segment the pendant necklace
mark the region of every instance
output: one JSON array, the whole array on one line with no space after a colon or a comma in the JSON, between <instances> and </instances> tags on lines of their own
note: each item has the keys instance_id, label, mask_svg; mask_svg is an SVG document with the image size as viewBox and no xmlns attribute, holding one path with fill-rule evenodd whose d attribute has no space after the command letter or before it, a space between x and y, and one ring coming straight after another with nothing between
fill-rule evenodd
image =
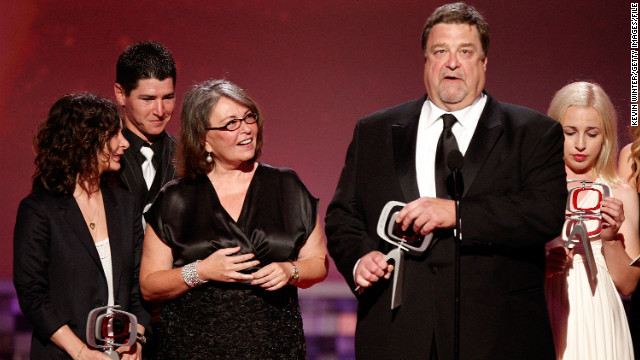
<instances>
[{"instance_id":1,"label":"pendant necklace","mask_svg":"<svg viewBox=\"0 0 640 360\"><path fill-rule=\"evenodd\" d=\"M89 226L92 229L90 230L95 230L96 226L96 222L93 221L96 217L97 214L96 214L99 208L99 205L96 210L96 212L94 212L94 219L90 219Z\"/></svg>"},{"instance_id":2,"label":"pendant necklace","mask_svg":"<svg viewBox=\"0 0 640 360\"><path fill-rule=\"evenodd\" d=\"M99 218L100 212L99 214L100 206L101 194L99 193L97 201L98 201L98 203L94 212L94 214L93 218L89 219L89 227L92 229L90 230L95 230L97 222L97 221Z\"/></svg>"},{"instance_id":3,"label":"pendant necklace","mask_svg":"<svg viewBox=\"0 0 640 360\"><path fill-rule=\"evenodd\" d=\"M97 201L98 201L98 203L95 210L92 219L87 216L84 213L81 208L81 210L86 217L88 218L87 219L88 225L91 230L95 230L97 225L97 220L99 219L99 215L100 205L101 194L99 193ZM87 203L88 205L88 201L87 199Z\"/></svg>"}]
</instances>

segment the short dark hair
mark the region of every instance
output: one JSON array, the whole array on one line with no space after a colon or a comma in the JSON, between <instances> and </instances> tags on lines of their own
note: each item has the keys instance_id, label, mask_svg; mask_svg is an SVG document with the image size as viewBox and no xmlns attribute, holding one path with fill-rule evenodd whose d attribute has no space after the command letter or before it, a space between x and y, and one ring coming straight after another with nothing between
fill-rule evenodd
<instances>
[{"instance_id":1,"label":"short dark hair","mask_svg":"<svg viewBox=\"0 0 640 360\"><path fill-rule=\"evenodd\" d=\"M170 51L160 43L153 41L144 41L142 42L134 43L123 50L118 59L116 67L116 81L123 89L126 96L133 90L137 88L139 79L156 79L161 81L172 77L174 87L176 80L176 67L175 62Z\"/></svg>"},{"instance_id":2,"label":"short dark hair","mask_svg":"<svg viewBox=\"0 0 640 360\"><path fill-rule=\"evenodd\" d=\"M207 131L206 128L210 126L209 121L211 113L221 98L226 97L248 108L252 112L258 114L258 132L256 136L256 147L253 161L257 160L261 153L263 141L263 121L260 109L257 104L245 91L235 84L225 80L210 80L194 85L186 94L182 104L180 138L176 156L176 163L178 171L181 177L193 178L198 175L205 174L213 169L214 163L206 162L206 152L204 146Z\"/></svg>"},{"instance_id":3,"label":"short dark hair","mask_svg":"<svg viewBox=\"0 0 640 360\"><path fill-rule=\"evenodd\" d=\"M441 23L448 24L466 24L476 26L480 39L485 58L488 54L490 39L490 32L489 25L481 14L474 8L462 2L456 3L446 4L436 9L427 20L424 26L421 39L423 51L426 51L426 45L431 31L434 26Z\"/></svg>"},{"instance_id":4,"label":"short dark hair","mask_svg":"<svg viewBox=\"0 0 640 360\"><path fill-rule=\"evenodd\" d=\"M36 154L35 161L36 168L32 180L32 193L43 191L60 195L69 196L73 194L77 180L82 187L88 182L95 181L99 176L98 154L110 156L104 153L110 139L120 131L121 123L117 105L108 99L89 93L68 94L55 102L49 112L47 119L39 125L38 129L33 141L34 149Z\"/></svg>"}]
</instances>

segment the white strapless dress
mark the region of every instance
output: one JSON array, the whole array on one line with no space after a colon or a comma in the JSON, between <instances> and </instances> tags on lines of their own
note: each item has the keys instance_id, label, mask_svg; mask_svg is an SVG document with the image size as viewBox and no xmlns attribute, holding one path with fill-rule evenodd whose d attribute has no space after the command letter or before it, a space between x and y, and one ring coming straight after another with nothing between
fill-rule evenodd
<instances>
[{"instance_id":1,"label":"white strapless dress","mask_svg":"<svg viewBox=\"0 0 640 360\"><path fill-rule=\"evenodd\" d=\"M554 336L557 359L570 360L634 360L633 347L625 311L619 294L609 273L602 250L602 241L599 237L590 240L596 264L597 276L595 281L590 282L588 268L583 246L578 243L574 249L574 257L573 262L564 273L557 274L546 281L546 294ZM560 237L547 244L547 248L564 245L564 241Z\"/></svg>"}]
</instances>

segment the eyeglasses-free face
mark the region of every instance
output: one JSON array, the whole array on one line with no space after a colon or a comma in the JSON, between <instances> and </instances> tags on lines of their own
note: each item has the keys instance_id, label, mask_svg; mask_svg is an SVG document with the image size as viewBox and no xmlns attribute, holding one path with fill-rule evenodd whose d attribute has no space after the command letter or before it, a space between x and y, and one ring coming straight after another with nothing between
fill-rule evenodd
<instances>
[{"instance_id":1,"label":"eyeglasses-free face","mask_svg":"<svg viewBox=\"0 0 640 360\"><path fill-rule=\"evenodd\" d=\"M223 126L219 127L207 127L206 129L207 131L212 130L217 130L234 131L240 128L242 121L243 121L247 124L253 124L257 122L259 117L257 113L249 113L240 119L233 119L228 122Z\"/></svg>"}]
</instances>

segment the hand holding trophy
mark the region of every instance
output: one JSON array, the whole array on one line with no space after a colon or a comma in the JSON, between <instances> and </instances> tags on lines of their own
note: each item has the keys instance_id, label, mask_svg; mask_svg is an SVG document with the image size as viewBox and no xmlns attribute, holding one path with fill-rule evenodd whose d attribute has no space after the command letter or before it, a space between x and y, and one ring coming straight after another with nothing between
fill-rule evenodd
<instances>
[{"instance_id":1,"label":"hand holding trophy","mask_svg":"<svg viewBox=\"0 0 640 360\"><path fill-rule=\"evenodd\" d=\"M137 320L136 316L128 312L116 309L120 306L105 306L94 309L89 313L87 321L87 341L88 345L96 349L100 349L113 360L121 359L115 349L122 346L130 346L136 343L137 329Z\"/></svg>"}]
</instances>

